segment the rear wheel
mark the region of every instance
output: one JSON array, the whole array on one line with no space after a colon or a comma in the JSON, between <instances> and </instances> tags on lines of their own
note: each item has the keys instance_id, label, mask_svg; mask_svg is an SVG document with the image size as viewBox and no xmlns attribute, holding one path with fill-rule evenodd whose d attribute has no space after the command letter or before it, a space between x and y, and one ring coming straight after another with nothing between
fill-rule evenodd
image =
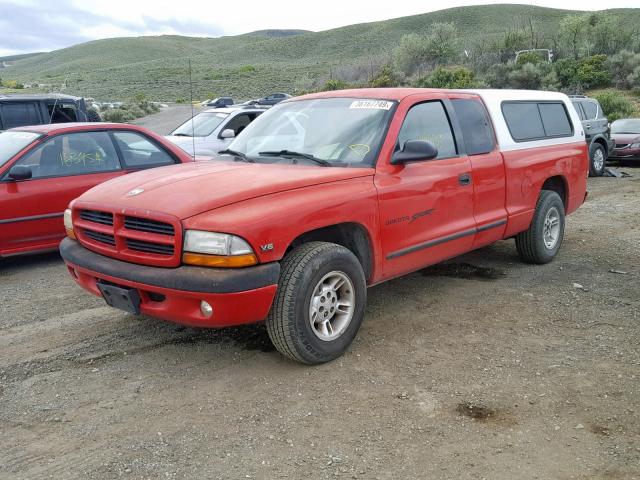
<instances>
[{"instance_id":1,"label":"rear wheel","mask_svg":"<svg viewBox=\"0 0 640 480\"><path fill-rule=\"evenodd\" d=\"M605 168L606 154L604 147L600 143L595 143L591 145L589 154L590 158L590 162L589 175L595 177L602 176Z\"/></svg>"},{"instance_id":2,"label":"rear wheel","mask_svg":"<svg viewBox=\"0 0 640 480\"><path fill-rule=\"evenodd\" d=\"M282 262L281 277L275 300L267 320L267 330L274 345L283 355L300 362L310 364L324 363L342 355L353 341L363 319L366 300L366 282L361 264L351 251L337 244L322 242L311 242L299 246L287 255Z\"/></svg>"},{"instance_id":3,"label":"rear wheel","mask_svg":"<svg viewBox=\"0 0 640 480\"><path fill-rule=\"evenodd\" d=\"M516 247L522 260L528 263L543 264L550 262L555 257L561 246L564 234L565 222L565 214L564 205L559 195L553 191L543 190L539 197L533 219L528 230L516 235Z\"/></svg>"}]
</instances>

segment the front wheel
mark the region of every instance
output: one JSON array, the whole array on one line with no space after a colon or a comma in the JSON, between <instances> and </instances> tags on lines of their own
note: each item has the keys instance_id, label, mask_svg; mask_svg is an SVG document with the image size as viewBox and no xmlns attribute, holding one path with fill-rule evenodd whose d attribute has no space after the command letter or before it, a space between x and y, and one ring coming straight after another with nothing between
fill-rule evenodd
<instances>
[{"instance_id":1,"label":"front wheel","mask_svg":"<svg viewBox=\"0 0 640 480\"><path fill-rule=\"evenodd\" d=\"M590 162L589 167L589 175L593 177L598 177L604 175L606 156L607 156L604 147L598 143L594 143L591 147L589 153Z\"/></svg>"},{"instance_id":2,"label":"front wheel","mask_svg":"<svg viewBox=\"0 0 640 480\"><path fill-rule=\"evenodd\" d=\"M540 194L529 230L516 235L516 248L522 260L528 263L543 264L550 262L555 257L561 246L564 234L565 224L565 214L564 205L559 195L553 191L543 190Z\"/></svg>"},{"instance_id":3,"label":"front wheel","mask_svg":"<svg viewBox=\"0 0 640 480\"><path fill-rule=\"evenodd\" d=\"M278 351L291 359L308 364L319 364L335 359L345 352L355 337L362 321L366 302L366 281L361 264L351 251L339 245L325 242L311 242L302 245L290 252L283 260L278 290L266 323L269 336Z\"/></svg>"}]
</instances>

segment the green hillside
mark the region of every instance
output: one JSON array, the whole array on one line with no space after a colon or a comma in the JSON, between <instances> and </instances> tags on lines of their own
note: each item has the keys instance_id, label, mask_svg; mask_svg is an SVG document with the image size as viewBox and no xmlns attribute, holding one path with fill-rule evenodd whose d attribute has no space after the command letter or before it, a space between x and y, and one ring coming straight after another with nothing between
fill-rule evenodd
<instances>
[{"instance_id":1,"label":"green hillside","mask_svg":"<svg viewBox=\"0 0 640 480\"><path fill-rule=\"evenodd\" d=\"M153 100L170 101L189 98L189 75L187 58L191 58L194 94L195 99L214 95L232 95L240 99L253 98L274 91L294 91L344 69L382 64L391 59L391 53L403 35L409 33L426 33L432 24L438 22L453 22L460 35L461 51L483 40L488 41L509 31L523 28L530 20L540 34L550 36L557 32L560 20L571 11L520 5L486 5L454 8L425 14L345 27L319 32L288 30L269 30L242 35L217 38L200 38L168 36L106 39L86 43L48 53L37 54L14 62L12 66L2 70L2 79L14 79L24 83L67 84L66 93L89 96L104 100L125 98L141 91ZM627 25L640 25L640 9L609 10Z\"/></svg>"}]
</instances>

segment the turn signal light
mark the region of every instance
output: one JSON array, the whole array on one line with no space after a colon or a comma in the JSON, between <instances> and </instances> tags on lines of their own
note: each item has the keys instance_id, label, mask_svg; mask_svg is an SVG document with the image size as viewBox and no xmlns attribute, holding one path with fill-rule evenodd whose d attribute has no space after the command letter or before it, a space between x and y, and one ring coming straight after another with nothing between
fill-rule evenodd
<instances>
[{"instance_id":1,"label":"turn signal light","mask_svg":"<svg viewBox=\"0 0 640 480\"><path fill-rule=\"evenodd\" d=\"M198 254L189 252L185 252L183 255L182 260L184 264L209 267L236 268L245 267L255 265L258 263L257 258L254 253L241 255L225 256L216 255Z\"/></svg>"}]
</instances>

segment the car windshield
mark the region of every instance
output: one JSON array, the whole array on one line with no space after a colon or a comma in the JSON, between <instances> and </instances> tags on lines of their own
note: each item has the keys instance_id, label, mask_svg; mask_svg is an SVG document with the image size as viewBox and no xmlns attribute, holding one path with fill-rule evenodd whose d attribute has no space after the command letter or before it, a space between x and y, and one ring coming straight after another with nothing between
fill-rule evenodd
<instances>
[{"instance_id":1,"label":"car windshield","mask_svg":"<svg viewBox=\"0 0 640 480\"><path fill-rule=\"evenodd\" d=\"M640 134L640 119L625 119L614 121L611 125L611 133L624 134Z\"/></svg>"},{"instance_id":2,"label":"car windshield","mask_svg":"<svg viewBox=\"0 0 640 480\"><path fill-rule=\"evenodd\" d=\"M390 101L352 98L323 98L321 99L299 100L280 103L262 115L248 126L229 146L229 150L242 153L251 160L261 162L314 163L329 166L370 166L374 163L395 103Z\"/></svg>"},{"instance_id":3,"label":"car windshield","mask_svg":"<svg viewBox=\"0 0 640 480\"><path fill-rule=\"evenodd\" d=\"M41 134L31 132L17 131L5 131L0 133L0 168L16 154L32 142L39 138Z\"/></svg>"},{"instance_id":4,"label":"car windshield","mask_svg":"<svg viewBox=\"0 0 640 480\"><path fill-rule=\"evenodd\" d=\"M229 115L228 113L216 112L203 112L188 120L172 132L171 135L178 136L187 136L204 137L210 135Z\"/></svg>"}]
</instances>

